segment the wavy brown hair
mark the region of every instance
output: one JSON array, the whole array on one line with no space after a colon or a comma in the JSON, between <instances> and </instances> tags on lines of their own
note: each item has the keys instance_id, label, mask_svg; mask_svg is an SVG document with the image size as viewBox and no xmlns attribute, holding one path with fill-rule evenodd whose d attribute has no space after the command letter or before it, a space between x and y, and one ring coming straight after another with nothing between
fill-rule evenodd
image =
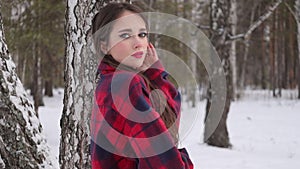
<instances>
[{"instance_id":1,"label":"wavy brown hair","mask_svg":"<svg viewBox=\"0 0 300 169\"><path fill-rule=\"evenodd\" d=\"M102 41L103 42L109 43L109 36L111 32L113 25L113 21L119 18L120 15L125 11L129 11L138 14L144 21L148 30L148 25L147 21L144 16L139 13L143 13L142 9L135 5L127 3L110 3L102 8L95 16L92 21L92 30L94 41L95 48L97 53L100 57L103 57L102 61L116 68L120 68L120 63L116 61L113 57L102 52L100 46ZM166 126L169 130L175 144L176 146L178 143L178 125L176 125L176 113L172 110L168 104L162 106L162 99L167 99L153 89L159 89L159 86L151 82L148 78L144 76L142 72L139 72L139 75L144 78L147 84L151 91L154 91L152 95L151 100L156 111L162 112L161 117L164 122ZM131 68L121 65L121 67L131 71ZM133 68L132 71L136 71ZM98 74L95 76L98 77ZM160 109L164 108L164 110Z\"/></svg>"}]
</instances>

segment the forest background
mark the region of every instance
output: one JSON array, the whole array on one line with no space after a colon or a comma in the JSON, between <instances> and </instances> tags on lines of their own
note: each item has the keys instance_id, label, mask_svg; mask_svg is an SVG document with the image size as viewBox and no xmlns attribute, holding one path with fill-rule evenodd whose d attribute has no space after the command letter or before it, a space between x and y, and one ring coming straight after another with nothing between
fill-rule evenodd
<instances>
[{"instance_id":1,"label":"forest background","mask_svg":"<svg viewBox=\"0 0 300 169\"><path fill-rule=\"evenodd\" d=\"M231 0L172 0L168 1L158 0L140 0L135 2L147 11L161 12L171 14L188 19L204 32L211 41L222 60L227 81L227 92L225 115L229 112L230 102L243 97L244 89L261 89L270 91L274 97L281 97L284 89L297 91L297 97L291 94L291 99L300 99L300 62L299 49L300 33L299 28L300 4L299 0L245 0L241 1ZM62 157L66 151L66 140L71 138L64 138L69 132L67 126L76 132L76 128L69 120L74 110L73 106L68 107L71 99L69 65L70 51L69 44L73 43L71 38L72 32L70 13L77 12L79 16L85 18L84 6L80 7L85 1L76 1L76 12L70 1L50 0L52 1L34 0L1 0L1 11L6 42L12 59L16 65L16 72L25 88L29 89L34 99L34 109L38 117L38 107L43 105L43 96L53 96L53 88L65 88L64 109L61 125L67 128L62 131L60 165L69 167L72 162ZM187 47L178 40L163 36L156 36L156 47L172 52L181 58L186 64L190 66L196 78L200 93L186 86L183 91L193 106L198 99L208 99L208 110L211 97L209 82L209 77L203 64L200 59L192 59L195 54ZM230 147L229 137L219 141L207 139L207 143L221 147ZM226 125L220 126L220 133L227 133ZM75 24L84 30L85 22ZM97 1L99 6L112 1ZM227 117L223 117L225 125ZM69 147L73 151L77 151Z\"/></svg>"},{"instance_id":2,"label":"forest background","mask_svg":"<svg viewBox=\"0 0 300 169\"><path fill-rule=\"evenodd\" d=\"M31 89L32 94L37 93L38 105L43 105L42 95L53 96L52 92L53 88L64 87L64 66L65 46L64 31L66 3L61 0L41 1L43 0L2 0L2 10L3 20L6 38L9 49L13 59L17 67L17 73L26 89ZM236 64L232 65L236 73L234 75L237 91L237 98L245 88L258 89L264 89L273 91L274 97L280 97L282 89L297 89L299 82L299 63L297 43L297 22L294 10L295 0L285 0L274 12L272 15L253 31L249 39L236 39ZM209 37L210 14L209 10L210 6L210 0L173 0L169 1L153 0L143 0L138 2L148 11L157 11L171 14L188 19L198 26ZM245 0L241 1L237 1L237 13L236 34L243 33L266 12L272 3L272 0ZM192 53L179 42L170 38L161 38L156 47L170 50L185 61L187 64ZM204 67L200 60L197 60L197 80L205 87L208 83L208 78ZM300 98L300 89L298 95Z\"/></svg>"}]
</instances>

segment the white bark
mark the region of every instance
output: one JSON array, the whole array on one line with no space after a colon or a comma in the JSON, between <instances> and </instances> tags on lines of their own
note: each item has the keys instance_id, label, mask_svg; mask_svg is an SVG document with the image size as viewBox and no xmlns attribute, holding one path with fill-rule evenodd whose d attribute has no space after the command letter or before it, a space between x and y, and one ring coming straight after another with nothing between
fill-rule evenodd
<instances>
[{"instance_id":1,"label":"white bark","mask_svg":"<svg viewBox=\"0 0 300 169\"><path fill-rule=\"evenodd\" d=\"M2 17L0 12L0 134L1 132L0 141L0 168L24 168L28 169L45 168L53 168L54 163L49 154L49 147L48 147L44 136L42 133L42 127L39 120L34 111L33 106L26 93L15 71L16 67L12 60L5 42L4 34L2 24Z\"/></svg>"},{"instance_id":2,"label":"white bark","mask_svg":"<svg viewBox=\"0 0 300 169\"><path fill-rule=\"evenodd\" d=\"M195 2L195 0L191 0L193 1L189 2L196 5L192 8L191 17L192 18L190 18L192 22L197 24L200 23L201 15L203 11L202 10L200 7L200 2ZM190 62L191 70L193 74L194 76L195 74L195 78L199 78L200 77L197 77L198 72L197 67L197 58L196 56L191 54L189 61ZM197 90L199 86L194 85L196 84L191 83L190 85L191 89L190 94L192 95L188 96L191 98L192 102L192 107L194 107L196 106ZM198 41L199 43L199 39L194 38L191 44L193 49L197 50L198 46L199 46ZM199 79L195 79L197 80Z\"/></svg>"},{"instance_id":3,"label":"white bark","mask_svg":"<svg viewBox=\"0 0 300 169\"><path fill-rule=\"evenodd\" d=\"M279 52L278 45L279 47L278 42L279 44L278 40L275 40L274 43L274 65L273 70L274 72L272 84L273 96L273 97L277 97L276 90L276 89L279 88L278 83L279 85L278 77L279 79L278 65L279 67L278 63L278 59L279 55L278 50ZM279 23L278 18L278 14L275 13L275 17L274 26L275 31L274 35L275 37L278 36Z\"/></svg>"},{"instance_id":4,"label":"white bark","mask_svg":"<svg viewBox=\"0 0 300 169\"><path fill-rule=\"evenodd\" d=\"M237 98L238 91L237 86L237 74L236 53L237 48L236 47L236 41L232 41L231 45L230 54L230 60L232 71L232 88L233 99ZM235 35L237 32L237 1L235 0L231 0L230 18L231 24L231 34Z\"/></svg>"},{"instance_id":5,"label":"white bark","mask_svg":"<svg viewBox=\"0 0 300 169\"><path fill-rule=\"evenodd\" d=\"M195 107L196 105L197 88L197 86L192 82L194 81L190 82L189 81L189 85L188 87L190 91L189 90L190 95L189 97L192 102L192 107ZM197 74L197 57L194 55L190 54L189 58L190 58L189 60L191 68L192 73L196 76ZM193 49L197 49L198 45L198 41L196 38L195 40L191 40L193 41L192 44L194 45Z\"/></svg>"},{"instance_id":6,"label":"white bark","mask_svg":"<svg viewBox=\"0 0 300 169\"><path fill-rule=\"evenodd\" d=\"M65 35L66 40L65 83L65 90L63 114L61 120L61 137L59 161L61 169L86 169L90 168L90 163L89 146L90 142L89 123L90 115L92 108L92 104L94 93L94 83L96 68L99 60L86 53L85 49L90 48L87 45L90 32L92 19L98 7L102 6L104 1L87 0L67 0Z\"/></svg>"},{"instance_id":7,"label":"white bark","mask_svg":"<svg viewBox=\"0 0 300 169\"><path fill-rule=\"evenodd\" d=\"M216 128L214 128L216 118L213 116L220 112L208 113L211 107L212 99L212 95L216 92L209 88L208 91L208 95L207 100L205 121L204 134L204 141L209 145L227 148L231 146L229 135L227 127L227 118L229 113L232 97L232 76L230 60L230 45L226 39L231 31L231 28L229 22L230 12L231 6L230 0L211 0L210 11L211 27L213 31L210 38L215 48L218 53L222 63L226 79L226 89L225 106L221 115L221 119L218 119L218 123Z\"/></svg>"},{"instance_id":8,"label":"white bark","mask_svg":"<svg viewBox=\"0 0 300 169\"><path fill-rule=\"evenodd\" d=\"M243 41L244 45L244 49L243 60L241 68L240 82L239 84L240 94L241 96L243 93L242 88L244 88L245 82L246 70L248 57L250 45L250 34L248 38L247 38ZM255 12L257 4L252 7L250 21L250 25L252 25L254 21Z\"/></svg>"},{"instance_id":9,"label":"white bark","mask_svg":"<svg viewBox=\"0 0 300 169\"><path fill-rule=\"evenodd\" d=\"M277 0L275 3L270 6L268 10L264 15L260 16L260 17L254 24L250 26L249 30L246 32L245 37L246 38L250 36L251 33L252 35L252 32L262 24L265 20L269 18L276 9L282 2L282 0Z\"/></svg>"},{"instance_id":10,"label":"white bark","mask_svg":"<svg viewBox=\"0 0 300 169\"><path fill-rule=\"evenodd\" d=\"M244 40L245 48L243 60L243 64L241 72L241 76L239 85L239 89L242 89L244 86L245 79L246 65L247 60L249 51L250 41L251 35L254 31L255 30L272 15L277 8L283 1L281 0L277 0L269 6L267 12L262 15L254 22L254 11L256 6L254 5L252 9L251 22L249 23L251 23L248 29L245 34L240 34L236 35L234 32L232 37L231 35L230 38L233 42L238 39L240 39L240 38ZM243 91L239 91L241 95ZM234 73L234 67L233 69L233 75ZM234 82L233 80L233 84L234 86Z\"/></svg>"},{"instance_id":11,"label":"white bark","mask_svg":"<svg viewBox=\"0 0 300 169\"><path fill-rule=\"evenodd\" d=\"M246 32L247 33L242 34L234 35L230 37L231 40L235 40L240 38L247 39L248 39L253 32L255 30L266 20L270 17L277 8L282 2L284 0L279 0L275 1L272 5L270 5L266 13L265 14L260 16L257 21L252 24Z\"/></svg>"}]
</instances>

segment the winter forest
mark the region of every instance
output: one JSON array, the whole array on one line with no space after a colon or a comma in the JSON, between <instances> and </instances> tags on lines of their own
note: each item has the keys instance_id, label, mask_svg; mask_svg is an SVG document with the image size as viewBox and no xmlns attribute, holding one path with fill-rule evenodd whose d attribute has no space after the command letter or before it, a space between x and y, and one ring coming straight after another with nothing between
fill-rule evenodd
<instances>
[{"instance_id":1,"label":"winter forest","mask_svg":"<svg viewBox=\"0 0 300 169\"><path fill-rule=\"evenodd\" d=\"M164 16L174 16L174 19L155 25L156 30L167 30L165 34L150 34L150 40L156 48L161 50L161 57L173 76L182 95L181 147L187 147L196 169L217 169L221 168L234 169L240 168L251 169L280 169L284 168L295 169L300 167L300 134L299 130L300 111L300 0L136 0L1 0L0 5L0 105L0 169L35 169L39 168L54 169L91 169L89 147L90 141L89 124L93 103L95 73L99 59L90 53L91 22L94 15L105 5L112 2L127 2L136 4L146 12L165 14ZM211 57L216 57L220 65L218 69L210 68ZM152 15L151 19L160 21L159 15ZM187 71L178 71L182 64ZM196 33L190 28L197 29Z\"/></svg>"}]
</instances>

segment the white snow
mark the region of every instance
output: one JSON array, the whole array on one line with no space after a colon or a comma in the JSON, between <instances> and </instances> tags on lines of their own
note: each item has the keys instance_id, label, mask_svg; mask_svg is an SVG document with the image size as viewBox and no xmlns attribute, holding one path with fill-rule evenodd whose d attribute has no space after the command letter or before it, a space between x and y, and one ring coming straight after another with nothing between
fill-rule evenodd
<instances>
[{"instance_id":1,"label":"white snow","mask_svg":"<svg viewBox=\"0 0 300 169\"><path fill-rule=\"evenodd\" d=\"M32 138L35 143L37 143L37 152L45 154L46 160L45 158L44 163L39 166L40 168L44 167L51 168L51 164L52 158L47 156L48 151L49 147L47 147L46 140L43 134L39 132L39 127L40 123L38 117L37 118L34 114L33 105L29 100L27 100L26 92L23 87L23 86L18 78L15 73L15 65L10 56L9 54L7 59L4 58L4 61L1 61L1 67L4 62L5 64L5 68L3 72L1 68L1 72L3 76L4 83L2 83L2 87L8 90L10 97L11 102L12 102L16 109L17 109L21 112L26 123L26 129L32 134ZM19 132L21 129L17 123L16 132ZM4 45L2 50L5 51L7 50L7 46L3 43ZM17 138L17 140L22 141L26 143L23 138ZM4 163L1 157L0 163ZM2 37L1 31L0 33L0 37ZM0 122L3 123L1 120Z\"/></svg>"},{"instance_id":2,"label":"white snow","mask_svg":"<svg viewBox=\"0 0 300 169\"><path fill-rule=\"evenodd\" d=\"M1 167L5 168L5 164L2 158L2 157L0 153L0 167ZM0 141L2 144L3 141L1 135L0 137ZM0 42L0 44L1 44L1 43Z\"/></svg>"},{"instance_id":3,"label":"white snow","mask_svg":"<svg viewBox=\"0 0 300 169\"><path fill-rule=\"evenodd\" d=\"M192 113L199 112L199 116L189 123L194 125L185 138L181 141L181 147L186 147L195 165L195 169L286 169L299 169L300 165L300 100L295 99L297 94L296 91L284 91L283 98L273 98L270 91L247 91L244 98L239 101L233 102L230 111L228 119L228 128L231 142L233 146L231 149L218 148L209 146L203 143L203 124L205 105L205 101L201 101L197 104L197 108L190 108L187 104L183 104L183 113ZM55 90L53 98L45 98L45 107L40 107L39 114L44 130L53 154L58 162L58 153L60 133L60 129L59 122L61 117L62 109L63 89ZM182 118L188 117L183 114Z\"/></svg>"},{"instance_id":4,"label":"white snow","mask_svg":"<svg viewBox=\"0 0 300 169\"><path fill-rule=\"evenodd\" d=\"M58 157L59 151L59 142L61 129L60 126L60 120L63 108L63 89L57 89L59 90L54 90L54 97L44 97L44 100L45 106L41 107L39 107L39 117L42 124L44 133L46 136L48 145L50 146L52 155L53 157L51 158L56 159L57 164L55 165L59 167L58 163L59 155Z\"/></svg>"},{"instance_id":5,"label":"white snow","mask_svg":"<svg viewBox=\"0 0 300 169\"><path fill-rule=\"evenodd\" d=\"M70 26L73 28L77 27L76 26L76 21L77 23L76 18L76 17L74 13L75 12L68 12L69 14ZM68 1L69 10L72 10L73 11L77 3L78 3L77 0L68 0L67 3Z\"/></svg>"}]
</instances>

